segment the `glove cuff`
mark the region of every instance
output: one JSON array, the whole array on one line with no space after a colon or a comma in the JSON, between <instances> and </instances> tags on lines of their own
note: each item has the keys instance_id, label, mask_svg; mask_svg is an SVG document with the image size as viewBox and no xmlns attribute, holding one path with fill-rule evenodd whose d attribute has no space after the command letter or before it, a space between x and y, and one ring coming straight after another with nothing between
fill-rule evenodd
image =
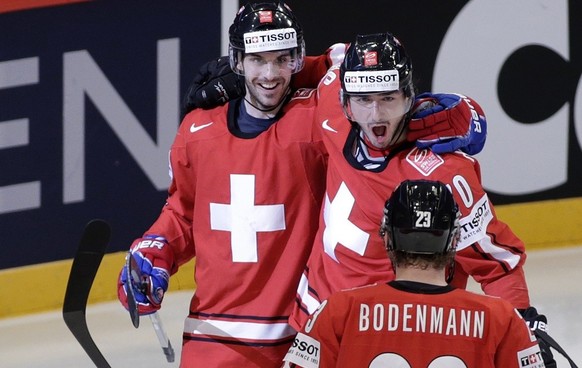
<instances>
[{"instance_id":1,"label":"glove cuff","mask_svg":"<svg viewBox=\"0 0 582 368\"><path fill-rule=\"evenodd\" d=\"M174 255L166 239L156 235L145 235L144 237L136 239L131 245L130 250L132 253L139 252L151 262L153 268L158 268L163 270L170 275L174 267Z\"/></svg>"},{"instance_id":2,"label":"glove cuff","mask_svg":"<svg viewBox=\"0 0 582 368\"><path fill-rule=\"evenodd\" d=\"M518 310L529 327L532 331L539 330L546 332L548 331L547 318L544 314L538 314L537 309L531 306L523 310L522 308Z\"/></svg>"}]
</instances>

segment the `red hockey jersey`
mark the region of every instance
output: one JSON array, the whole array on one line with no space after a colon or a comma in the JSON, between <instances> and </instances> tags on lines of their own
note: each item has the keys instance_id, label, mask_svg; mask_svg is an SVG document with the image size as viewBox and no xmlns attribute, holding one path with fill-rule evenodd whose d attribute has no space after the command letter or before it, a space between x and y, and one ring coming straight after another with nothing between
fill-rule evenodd
<instances>
[{"instance_id":1,"label":"red hockey jersey","mask_svg":"<svg viewBox=\"0 0 582 368\"><path fill-rule=\"evenodd\" d=\"M313 129L313 104L309 95L300 95L285 106L283 117L266 131L255 137L236 132L233 128L237 110L234 103L211 110L198 109L185 116L170 151L172 181L167 202L160 216L147 233L166 237L179 266L196 256L195 280L198 287L191 301L190 312L185 322L182 362L183 366L218 367L260 367L279 366L296 333L287 323L295 296L295 290L313 244L324 188L327 158L318 131Z\"/></svg>"},{"instance_id":2,"label":"red hockey jersey","mask_svg":"<svg viewBox=\"0 0 582 368\"><path fill-rule=\"evenodd\" d=\"M390 282L337 293L322 303L320 307L308 321L285 357L286 367L322 368L340 367L479 368L544 368L543 362L537 341L517 311L505 300L449 287L439 287L415 283Z\"/></svg>"},{"instance_id":3,"label":"red hockey jersey","mask_svg":"<svg viewBox=\"0 0 582 368\"><path fill-rule=\"evenodd\" d=\"M333 292L348 288L389 281L394 277L382 239L378 234L385 201L400 182L406 179L438 180L446 184L451 190L462 214L461 222L461 239L458 246L454 285L465 288L469 274L479 283L487 294L501 297L513 303L516 308L525 308L529 306L529 297L522 266L526 259L523 241L517 238L506 224L498 220L493 207L481 184L479 164L475 159L460 152L438 155L429 150L420 150L411 145L391 153L386 162L371 170L365 169L355 160L351 152L357 133L345 118L338 102L339 74L337 68L325 77L319 87L318 121L324 143L329 154L326 195L318 232L312 253L298 289L298 300L290 323L299 330L308 316Z\"/></svg>"}]
</instances>

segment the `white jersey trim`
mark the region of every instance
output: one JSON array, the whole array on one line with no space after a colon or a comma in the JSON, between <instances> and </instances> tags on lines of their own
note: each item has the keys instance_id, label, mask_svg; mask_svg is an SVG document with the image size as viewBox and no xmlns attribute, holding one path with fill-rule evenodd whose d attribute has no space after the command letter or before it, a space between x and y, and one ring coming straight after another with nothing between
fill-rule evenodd
<instances>
[{"instance_id":1,"label":"white jersey trim","mask_svg":"<svg viewBox=\"0 0 582 368\"><path fill-rule=\"evenodd\" d=\"M487 236L478 242L484 252L490 255L498 261L502 261L506 263L513 269L517 266L521 259L521 256L501 247L494 244L489 236Z\"/></svg>"},{"instance_id":2,"label":"white jersey trim","mask_svg":"<svg viewBox=\"0 0 582 368\"><path fill-rule=\"evenodd\" d=\"M304 304L310 314L311 314L320 306L320 302L311 295L309 293L308 288L309 290L308 280L304 273L302 274L300 282L298 286L297 292L300 297L301 303Z\"/></svg>"},{"instance_id":3,"label":"white jersey trim","mask_svg":"<svg viewBox=\"0 0 582 368\"><path fill-rule=\"evenodd\" d=\"M270 324L235 321L211 320L202 320L189 317L185 319L184 329L184 333L196 335L203 335L256 340L276 340L296 335L296 331L291 326L286 323L268 323Z\"/></svg>"}]
</instances>

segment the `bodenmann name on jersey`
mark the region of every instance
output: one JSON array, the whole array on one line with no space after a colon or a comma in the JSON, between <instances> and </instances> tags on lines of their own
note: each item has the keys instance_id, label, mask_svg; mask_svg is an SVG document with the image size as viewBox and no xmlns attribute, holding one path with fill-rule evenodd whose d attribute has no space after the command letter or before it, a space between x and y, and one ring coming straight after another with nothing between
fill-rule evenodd
<instances>
[{"instance_id":1,"label":"bodenmann name on jersey","mask_svg":"<svg viewBox=\"0 0 582 368\"><path fill-rule=\"evenodd\" d=\"M435 334L449 336L462 336L483 339L485 324L485 312L481 310L470 310L458 308L451 308L412 303L408 304L371 304L361 303L359 311L359 324L358 328L360 332L369 331L380 331Z\"/></svg>"}]
</instances>

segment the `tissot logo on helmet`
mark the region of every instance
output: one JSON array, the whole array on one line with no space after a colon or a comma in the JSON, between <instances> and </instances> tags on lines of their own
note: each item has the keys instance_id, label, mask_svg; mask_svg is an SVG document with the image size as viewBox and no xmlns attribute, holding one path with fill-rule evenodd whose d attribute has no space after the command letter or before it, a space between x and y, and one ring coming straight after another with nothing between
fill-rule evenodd
<instances>
[{"instance_id":1,"label":"tissot logo on helmet","mask_svg":"<svg viewBox=\"0 0 582 368\"><path fill-rule=\"evenodd\" d=\"M287 28L283 29L280 29L264 31L251 32L244 35L245 52L252 53L289 49L297 47L297 34L295 30L291 28Z\"/></svg>"},{"instance_id":2,"label":"tissot logo on helmet","mask_svg":"<svg viewBox=\"0 0 582 368\"><path fill-rule=\"evenodd\" d=\"M373 71L347 71L344 75L344 83L346 92L364 93L365 92L385 92L397 90L399 89L399 75L397 70L375 70Z\"/></svg>"}]
</instances>

